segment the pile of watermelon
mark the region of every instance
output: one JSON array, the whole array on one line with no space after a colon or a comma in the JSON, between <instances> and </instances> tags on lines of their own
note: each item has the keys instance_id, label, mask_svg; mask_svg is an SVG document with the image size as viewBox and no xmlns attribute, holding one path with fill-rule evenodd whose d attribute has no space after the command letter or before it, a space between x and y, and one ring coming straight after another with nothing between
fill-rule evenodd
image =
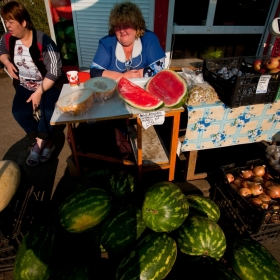
<instances>
[{"instance_id":1,"label":"pile of watermelon","mask_svg":"<svg viewBox=\"0 0 280 280\"><path fill-rule=\"evenodd\" d=\"M133 82L123 77L118 80L117 89L120 98L133 107L142 110L147 111L156 110L164 106L168 108L177 108L182 106L186 102L187 96L187 83L179 74L172 70L165 69L160 71L154 76L149 79L144 89L139 86Z\"/></svg>"},{"instance_id":2,"label":"pile of watermelon","mask_svg":"<svg viewBox=\"0 0 280 280\"><path fill-rule=\"evenodd\" d=\"M148 280L177 279L279 279L280 271L280 265L268 251L257 242L250 239L239 239L227 245L225 234L219 225L220 211L217 205L209 198L199 195L185 195L175 183L162 181L151 186L143 193L136 188L134 176L130 172L111 168L95 168L88 171L80 181L75 191L63 199L61 205L54 209L49 219L34 226L24 238L19 247L14 266L14 273L15 279L43 280L68 279L102 279L133 280L144 279ZM231 256L225 264L226 253ZM108 258L103 258L104 254L108 254Z\"/></svg>"}]
</instances>

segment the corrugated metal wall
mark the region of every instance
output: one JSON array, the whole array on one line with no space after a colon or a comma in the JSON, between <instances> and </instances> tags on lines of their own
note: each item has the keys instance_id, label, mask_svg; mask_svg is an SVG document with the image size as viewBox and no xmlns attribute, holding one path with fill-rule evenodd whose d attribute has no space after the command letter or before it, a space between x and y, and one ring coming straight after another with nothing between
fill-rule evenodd
<instances>
[{"instance_id":1,"label":"corrugated metal wall","mask_svg":"<svg viewBox=\"0 0 280 280\"><path fill-rule=\"evenodd\" d=\"M107 0L71 0L71 2L76 39L79 65L80 68L85 69L89 68L90 64L97 49L99 39L108 34L108 20L111 9L115 3L121 1ZM142 0L138 1L130 1L137 4L141 8L143 15L145 19L147 28L153 31L154 21L154 0Z\"/></svg>"}]
</instances>

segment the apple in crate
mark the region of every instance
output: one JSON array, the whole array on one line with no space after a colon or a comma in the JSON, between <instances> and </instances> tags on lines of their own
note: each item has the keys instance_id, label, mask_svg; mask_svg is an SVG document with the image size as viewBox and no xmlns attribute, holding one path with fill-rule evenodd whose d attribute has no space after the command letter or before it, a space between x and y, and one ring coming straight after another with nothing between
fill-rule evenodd
<instances>
[{"instance_id":1,"label":"apple in crate","mask_svg":"<svg viewBox=\"0 0 280 280\"><path fill-rule=\"evenodd\" d=\"M264 67L269 70L272 69L278 68L279 64L279 62L278 58L274 57L271 57L267 59L264 63Z\"/></svg>"},{"instance_id":2,"label":"apple in crate","mask_svg":"<svg viewBox=\"0 0 280 280\"><path fill-rule=\"evenodd\" d=\"M271 74L280 72L280 68L274 68L272 69L271 69L267 72Z\"/></svg>"},{"instance_id":3,"label":"apple in crate","mask_svg":"<svg viewBox=\"0 0 280 280\"><path fill-rule=\"evenodd\" d=\"M260 71L260 70L262 67L262 60L258 59L254 61L253 66L254 70L256 71Z\"/></svg>"}]
</instances>

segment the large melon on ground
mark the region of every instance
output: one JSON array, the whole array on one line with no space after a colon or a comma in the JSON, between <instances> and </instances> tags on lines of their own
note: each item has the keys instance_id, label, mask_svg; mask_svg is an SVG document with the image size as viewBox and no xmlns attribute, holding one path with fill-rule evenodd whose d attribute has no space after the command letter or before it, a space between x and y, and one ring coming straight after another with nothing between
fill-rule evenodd
<instances>
[{"instance_id":1,"label":"large melon on ground","mask_svg":"<svg viewBox=\"0 0 280 280\"><path fill-rule=\"evenodd\" d=\"M60 223L65 230L69 232L76 233L83 232L93 228L97 225L109 214L111 207L111 200L108 194L105 190L97 188L90 188L73 194L72 194L65 199L61 206L59 211L60 217Z\"/></svg>"},{"instance_id":2,"label":"large melon on ground","mask_svg":"<svg viewBox=\"0 0 280 280\"><path fill-rule=\"evenodd\" d=\"M177 239L179 248L182 253L187 254L193 256L208 256L218 260L222 257L225 251L226 247L226 239L224 233L217 223L210 219L205 217L199 216L193 215L195 216L188 217L181 227L177 231L178 236Z\"/></svg>"},{"instance_id":3,"label":"large melon on ground","mask_svg":"<svg viewBox=\"0 0 280 280\"><path fill-rule=\"evenodd\" d=\"M10 160L4 160L0 161L0 212L7 206L13 197L17 190L20 183L21 177L21 172L19 166L14 162Z\"/></svg>"},{"instance_id":4,"label":"large melon on ground","mask_svg":"<svg viewBox=\"0 0 280 280\"><path fill-rule=\"evenodd\" d=\"M48 280L52 272L55 244L55 240L56 230L54 224L47 223L45 224L39 224L29 230L29 231L24 237L19 247L16 257L14 267L14 280Z\"/></svg>"},{"instance_id":5,"label":"large melon on ground","mask_svg":"<svg viewBox=\"0 0 280 280\"><path fill-rule=\"evenodd\" d=\"M141 110L154 110L158 109L164 105L163 101L162 101L157 97L153 95L134 83L123 77L122 77L118 80L117 89L120 98L133 107L137 108Z\"/></svg>"},{"instance_id":6,"label":"large melon on ground","mask_svg":"<svg viewBox=\"0 0 280 280\"><path fill-rule=\"evenodd\" d=\"M251 239L240 239L233 242L232 258L230 258L232 268L239 277L244 280L266 279L273 280L280 280L280 264L275 258L263 245L256 241Z\"/></svg>"},{"instance_id":7,"label":"large melon on ground","mask_svg":"<svg viewBox=\"0 0 280 280\"><path fill-rule=\"evenodd\" d=\"M195 214L207 217L212 220L216 222L219 220L220 216L220 210L217 204L209 198L201 195L195 194L191 194L186 197L188 201L190 209L190 214Z\"/></svg>"},{"instance_id":8,"label":"large melon on ground","mask_svg":"<svg viewBox=\"0 0 280 280\"><path fill-rule=\"evenodd\" d=\"M173 108L177 108L181 106L186 102L187 94L187 84L183 78L178 74L174 71L166 69L159 72L149 80L146 86L146 90L163 101L166 107Z\"/></svg>"},{"instance_id":9,"label":"large melon on ground","mask_svg":"<svg viewBox=\"0 0 280 280\"><path fill-rule=\"evenodd\" d=\"M116 280L137 280L141 279L152 280L160 280L165 278L168 274L172 268L175 262L177 255L177 246L175 240L169 236L165 233L160 233L152 232L140 241L131 252L131 253L125 256L120 263L117 269L116 274Z\"/></svg>"},{"instance_id":10,"label":"large melon on ground","mask_svg":"<svg viewBox=\"0 0 280 280\"><path fill-rule=\"evenodd\" d=\"M168 232L176 229L181 226L187 217L189 212L189 206L186 197L178 186L171 182L160 182L155 184L146 192L142 207L142 212L143 218L147 226L151 229L157 232Z\"/></svg>"}]
</instances>

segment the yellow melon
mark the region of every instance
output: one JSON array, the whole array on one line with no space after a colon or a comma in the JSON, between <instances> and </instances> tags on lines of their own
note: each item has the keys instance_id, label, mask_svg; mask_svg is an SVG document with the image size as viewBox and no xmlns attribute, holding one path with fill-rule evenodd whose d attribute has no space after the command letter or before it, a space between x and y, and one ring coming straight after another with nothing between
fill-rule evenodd
<instances>
[{"instance_id":1,"label":"yellow melon","mask_svg":"<svg viewBox=\"0 0 280 280\"><path fill-rule=\"evenodd\" d=\"M13 197L17 190L20 183L21 177L21 172L19 166L14 162L10 160L4 160L0 161L0 212L7 206Z\"/></svg>"}]
</instances>

